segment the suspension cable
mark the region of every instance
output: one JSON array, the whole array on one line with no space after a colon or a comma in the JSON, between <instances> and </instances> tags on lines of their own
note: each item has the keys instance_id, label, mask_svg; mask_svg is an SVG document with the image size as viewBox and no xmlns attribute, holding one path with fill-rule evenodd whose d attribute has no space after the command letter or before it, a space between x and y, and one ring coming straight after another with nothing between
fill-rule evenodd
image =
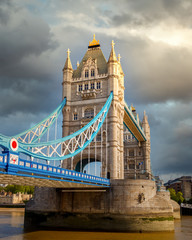
<instances>
[{"instance_id":1,"label":"suspension cable","mask_svg":"<svg viewBox=\"0 0 192 240\"><path fill-rule=\"evenodd\" d=\"M81 155L80 164L80 172L83 172L82 165L82 161L83 151L81 151ZM81 135L81 148L82 146L82 136L84 135Z\"/></svg>"},{"instance_id":2,"label":"suspension cable","mask_svg":"<svg viewBox=\"0 0 192 240\"><path fill-rule=\"evenodd\" d=\"M101 127L101 173L100 174L103 178L102 173L102 169L103 165L102 160L103 159L102 156L103 153L102 152L103 138L103 124Z\"/></svg>"},{"instance_id":3,"label":"suspension cable","mask_svg":"<svg viewBox=\"0 0 192 240\"><path fill-rule=\"evenodd\" d=\"M55 126L55 141L57 138L57 119L56 117ZM55 165L55 159L54 161L54 167ZM56 149L56 145L55 143L55 147ZM56 156L56 152L54 155ZM61 165L61 162L60 163Z\"/></svg>"},{"instance_id":4,"label":"suspension cable","mask_svg":"<svg viewBox=\"0 0 192 240\"><path fill-rule=\"evenodd\" d=\"M73 170L73 157L72 155L71 162L71 170ZM73 138L72 140L72 152L73 150Z\"/></svg>"},{"instance_id":5,"label":"suspension cable","mask_svg":"<svg viewBox=\"0 0 192 240\"><path fill-rule=\"evenodd\" d=\"M88 152L88 174L90 174L90 144L92 143L89 143ZM89 130L89 140L90 138L90 128Z\"/></svg>"},{"instance_id":6,"label":"suspension cable","mask_svg":"<svg viewBox=\"0 0 192 240\"><path fill-rule=\"evenodd\" d=\"M97 152L96 154L97 148L96 144L97 138L96 140L97 134L95 137L95 177L96 175L96 162Z\"/></svg>"},{"instance_id":7,"label":"suspension cable","mask_svg":"<svg viewBox=\"0 0 192 240\"><path fill-rule=\"evenodd\" d=\"M107 121L107 116L106 119L106 177L107 179L108 165L108 145L107 147L108 142L107 133L108 135L107 126L108 128Z\"/></svg>"},{"instance_id":8,"label":"suspension cable","mask_svg":"<svg viewBox=\"0 0 192 240\"><path fill-rule=\"evenodd\" d=\"M48 128L47 135L47 143L49 140L49 130ZM47 155L49 156L50 145L49 147L48 145L47 150ZM49 165L49 161L47 161L48 166Z\"/></svg>"}]
</instances>

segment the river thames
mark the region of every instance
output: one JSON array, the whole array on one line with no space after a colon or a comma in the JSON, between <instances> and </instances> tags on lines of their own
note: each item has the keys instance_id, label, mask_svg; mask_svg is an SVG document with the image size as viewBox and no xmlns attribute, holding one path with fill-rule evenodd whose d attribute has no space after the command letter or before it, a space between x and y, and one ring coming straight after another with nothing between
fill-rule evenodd
<instances>
[{"instance_id":1,"label":"river thames","mask_svg":"<svg viewBox=\"0 0 192 240\"><path fill-rule=\"evenodd\" d=\"M25 232L23 224L24 222L24 209L0 209L0 238L8 240L50 240L56 239L58 240L62 239L69 240L192 240L192 216L183 216L181 220L175 221L175 232L168 233L164 232L160 233L117 233L95 232L83 232L61 231L57 231L41 230L37 231Z\"/></svg>"}]
</instances>

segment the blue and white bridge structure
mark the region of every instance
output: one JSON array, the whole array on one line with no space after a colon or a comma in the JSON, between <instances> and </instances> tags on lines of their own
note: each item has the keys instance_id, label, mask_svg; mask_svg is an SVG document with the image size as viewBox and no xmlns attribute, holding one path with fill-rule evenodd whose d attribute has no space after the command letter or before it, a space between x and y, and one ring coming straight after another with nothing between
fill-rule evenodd
<instances>
[{"instance_id":1,"label":"blue and white bridge structure","mask_svg":"<svg viewBox=\"0 0 192 240\"><path fill-rule=\"evenodd\" d=\"M56 110L45 119L33 127L19 134L10 137L0 134L0 145L2 152L0 155L0 182L7 184L29 185L55 187L57 188L70 187L110 187L110 181L107 177L107 169L104 177L96 176L96 169L97 141L96 136L102 131L102 127L105 121L107 127L107 115L113 99L113 92L111 92L106 102L100 111L90 122L80 129L72 134L63 138L57 139L57 120L59 115L66 104L67 99L65 98ZM139 142L146 141L146 138L143 130L137 118L133 114L130 107L129 108L125 102L124 113L124 124ZM87 148L88 154L88 163L91 163L90 154L90 145L94 143L95 153L95 173L90 174L90 166L88 169L88 173L83 172L83 167L82 154L84 149ZM80 153L80 162L79 171L74 171L73 161L74 157ZM55 140L49 140L50 128L55 126ZM70 169L65 169L61 167L66 159L70 159L71 163ZM105 138L106 143L105 145L107 148L107 135ZM102 147L100 147L101 154L102 156ZM106 162L108 157L106 152ZM46 141L42 141L42 139L46 139Z\"/></svg>"}]
</instances>

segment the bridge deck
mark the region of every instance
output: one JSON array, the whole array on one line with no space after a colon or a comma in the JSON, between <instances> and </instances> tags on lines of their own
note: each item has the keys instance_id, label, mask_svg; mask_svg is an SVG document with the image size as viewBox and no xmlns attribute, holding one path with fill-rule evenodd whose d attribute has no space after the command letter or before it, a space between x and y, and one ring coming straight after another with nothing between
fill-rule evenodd
<instances>
[{"instance_id":1,"label":"bridge deck","mask_svg":"<svg viewBox=\"0 0 192 240\"><path fill-rule=\"evenodd\" d=\"M97 189L101 188L103 189L107 187L108 188L109 186L102 185L85 182L69 181L63 180L59 181L59 180L48 179L44 179L32 177L28 177L13 175L7 174L0 172L0 183L3 184L25 185L30 186L44 187L61 188L65 188L69 189L73 188L80 189L84 188L84 189L88 188L87 189L93 188L91 189Z\"/></svg>"},{"instance_id":2,"label":"bridge deck","mask_svg":"<svg viewBox=\"0 0 192 240\"><path fill-rule=\"evenodd\" d=\"M124 124L134 136L137 140L137 141L141 142L146 141L146 138L142 128L141 127L139 123L135 118L132 112L129 108L125 102L124 113Z\"/></svg>"}]
</instances>

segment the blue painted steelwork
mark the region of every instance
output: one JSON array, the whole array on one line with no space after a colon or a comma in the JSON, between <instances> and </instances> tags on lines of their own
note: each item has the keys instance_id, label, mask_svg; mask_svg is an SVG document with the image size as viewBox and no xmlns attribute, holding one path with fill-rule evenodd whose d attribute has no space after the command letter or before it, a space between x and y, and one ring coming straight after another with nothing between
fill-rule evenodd
<instances>
[{"instance_id":1,"label":"blue painted steelwork","mask_svg":"<svg viewBox=\"0 0 192 240\"><path fill-rule=\"evenodd\" d=\"M7 167L7 154L0 154L0 170L1 172L5 172L5 171Z\"/></svg>"},{"instance_id":2,"label":"blue painted steelwork","mask_svg":"<svg viewBox=\"0 0 192 240\"><path fill-rule=\"evenodd\" d=\"M25 142L25 139L29 136L30 132L33 136L30 140L31 143L37 142L37 140L41 138L46 132L53 124L56 120L61 112L66 103L66 98L64 98L60 105L47 117L39 123L34 126L31 128L23 132L11 137L0 134L0 146L1 146L5 149L9 149L9 143L12 138L14 138L18 140L18 142ZM38 133L41 129L41 133L39 135Z\"/></svg>"},{"instance_id":3,"label":"blue painted steelwork","mask_svg":"<svg viewBox=\"0 0 192 240\"><path fill-rule=\"evenodd\" d=\"M112 101L113 97L113 93L112 91L105 104L99 113L85 126L81 129L74 133L61 139L56 140L43 143L32 143L28 144L19 142L19 146L17 151L10 151L10 142L12 138L6 136L0 135L0 146L5 150L0 156L0 173L3 174L13 175L53 180L60 181L74 182L89 185L98 185L108 187L110 186L110 182L108 179L99 177L70 170L48 165L40 163L33 161L24 160L19 157L19 153L23 153L36 158L47 160L63 160L74 156L79 153L88 146L95 137L100 129L106 117ZM78 142L82 134L84 134L84 142L82 146L77 146L74 151L64 156L59 157L47 156L43 156L32 152L35 147L42 147L46 146L50 147L57 144L64 144L65 141L69 141L78 137ZM42 122L32 128L33 129L37 128ZM23 134L27 134L31 129L22 133ZM19 135L13 137L18 139ZM34 141L35 141L39 138L35 138ZM64 106L66 102L66 99L64 104L62 105Z\"/></svg>"},{"instance_id":4,"label":"blue painted steelwork","mask_svg":"<svg viewBox=\"0 0 192 240\"><path fill-rule=\"evenodd\" d=\"M131 110L131 107L128 107L127 103L125 101L124 104L124 109L129 116L136 127L146 142L146 140L147 140L144 132L142 127L140 125L137 120L133 114ZM131 131L125 122L124 121L124 126L128 129L135 138L137 141L138 141L135 135Z\"/></svg>"},{"instance_id":5,"label":"blue painted steelwork","mask_svg":"<svg viewBox=\"0 0 192 240\"><path fill-rule=\"evenodd\" d=\"M5 174L21 176L26 177L30 177L44 179L59 181L72 182L89 185L98 185L106 187L110 187L110 183L109 179L99 177L74 171L57 167L52 166L40 163L29 161L18 158L18 161L11 161L11 157L14 158L14 155L17 159L18 155L14 152L8 151L6 151L2 154L0 154L0 174Z\"/></svg>"},{"instance_id":6,"label":"blue painted steelwork","mask_svg":"<svg viewBox=\"0 0 192 240\"><path fill-rule=\"evenodd\" d=\"M21 143L19 145L18 152L20 152L29 155L29 156L45 160L52 161L65 160L65 159L73 157L85 149L91 142L95 137L100 129L106 117L112 101L113 97L113 92L111 92L111 93L105 104L99 113L86 125L81 129L70 135L63 138L52 141L46 142L29 144ZM53 151L54 154L57 154L57 157L52 156L54 155L49 156L44 153L39 154L35 153L34 152L34 151L40 152L39 148L40 149L44 147L50 148L56 145L57 150L57 146L63 144L67 141L75 138L79 135L83 133L95 124L96 121L98 121L97 129L93 131L93 132L90 138L86 138L86 140L83 145L84 146L79 146L72 152L68 154L64 155L57 153L58 152ZM35 151L30 150L29 149L29 148L34 150Z\"/></svg>"}]
</instances>

